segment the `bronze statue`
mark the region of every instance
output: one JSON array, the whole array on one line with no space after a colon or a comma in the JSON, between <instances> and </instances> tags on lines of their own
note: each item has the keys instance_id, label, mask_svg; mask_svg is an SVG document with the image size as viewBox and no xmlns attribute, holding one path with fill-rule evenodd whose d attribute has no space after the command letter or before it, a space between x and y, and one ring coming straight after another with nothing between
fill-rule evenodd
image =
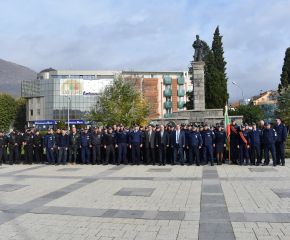
<instances>
[{"instance_id":1,"label":"bronze statue","mask_svg":"<svg viewBox=\"0 0 290 240\"><path fill-rule=\"evenodd\" d=\"M195 50L194 59L194 61L202 61L202 55L203 41L199 39L199 35L196 35L196 41L194 41L193 45L192 45Z\"/></svg>"}]
</instances>

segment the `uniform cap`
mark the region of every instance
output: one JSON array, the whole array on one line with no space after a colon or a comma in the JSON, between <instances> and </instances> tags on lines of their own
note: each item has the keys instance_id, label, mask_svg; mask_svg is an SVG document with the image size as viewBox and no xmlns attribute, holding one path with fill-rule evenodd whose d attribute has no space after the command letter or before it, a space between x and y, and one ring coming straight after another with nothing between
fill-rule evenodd
<instances>
[{"instance_id":1,"label":"uniform cap","mask_svg":"<svg viewBox=\"0 0 290 240\"><path fill-rule=\"evenodd\" d=\"M214 126L212 125L210 125L210 128L214 128Z\"/></svg>"},{"instance_id":2,"label":"uniform cap","mask_svg":"<svg viewBox=\"0 0 290 240\"><path fill-rule=\"evenodd\" d=\"M140 128L143 128L142 124L141 126L140 124Z\"/></svg>"},{"instance_id":3,"label":"uniform cap","mask_svg":"<svg viewBox=\"0 0 290 240\"><path fill-rule=\"evenodd\" d=\"M187 124L188 127L193 125L191 125L191 124Z\"/></svg>"},{"instance_id":4,"label":"uniform cap","mask_svg":"<svg viewBox=\"0 0 290 240\"><path fill-rule=\"evenodd\" d=\"M83 128L79 129L82 131L85 129Z\"/></svg>"},{"instance_id":5,"label":"uniform cap","mask_svg":"<svg viewBox=\"0 0 290 240\"><path fill-rule=\"evenodd\" d=\"M84 130L89 130L86 128L84 128Z\"/></svg>"},{"instance_id":6,"label":"uniform cap","mask_svg":"<svg viewBox=\"0 0 290 240\"><path fill-rule=\"evenodd\" d=\"M134 124L134 127L138 127L138 124Z\"/></svg>"},{"instance_id":7,"label":"uniform cap","mask_svg":"<svg viewBox=\"0 0 290 240\"><path fill-rule=\"evenodd\" d=\"M160 129L160 127L158 126L156 126L156 129Z\"/></svg>"},{"instance_id":8,"label":"uniform cap","mask_svg":"<svg viewBox=\"0 0 290 240\"><path fill-rule=\"evenodd\" d=\"M221 127L221 126L218 122L216 125L217 127Z\"/></svg>"},{"instance_id":9,"label":"uniform cap","mask_svg":"<svg viewBox=\"0 0 290 240\"><path fill-rule=\"evenodd\" d=\"M159 124L156 124L156 126L159 126Z\"/></svg>"},{"instance_id":10,"label":"uniform cap","mask_svg":"<svg viewBox=\"0 0 290 240\"><path fill-rule=\"evenodd\" d=\"M5 131L3 130L1 130L1 133L5 133Z\"/></svg>"},{"instance_id":11,"label":"uniform cap","mask_svg":"<svg viewBox=\"0 0 290 240\"><path fill-rule=\"evenodd\" d=\"M245 128L245 125L241 125L241 128Z\"/></svg>"},{"instance_id":12,"label":"uniform cap","mask_svg":"<svg viewBox=\"0 0 290 240\"><path fill-rule=\"evenodd\" d=\"M282 121L280 117L278 117L274 120L278 120Z\"/></svg>"},{"instance_id":13,"label":"uniform cap","mask_svg":"<svg viewBox=\"0 0 290 240\"><path fill-rule=\"evenodd\" d=\"M112 130L112 127L109 127L108 130Z\"/></svg>"},{"instance_id":14,"label":"uniform cap","mask_svg":"<svg viewBox=\"0 0 290 240\"><path fill-rule=\"evenodd\" d=\"M68 130L65 128L61 129L64 130Z\"/></svg>"},{"instance_id":15,"label":"uniform cap","mask_svg":"<svg viewBox=\"0 0 290 240\"><path fill-rule=\"evenodd\" d=\"M148 129L148 126L145 126L145 129Z\"/></svg>"},{"instance_id":16,"label":"uniform cap","mask_svg":"<svg viewBox=\"0 0 290 240\"><path fill-rule=\"evenodd\" d=\"M234 117L233 119L232 117L231 122L235 122L236 121Z\"/></svg>"},{"instance_id":17,"label":"uniform cap","mask_svg":"<svg viewBox=\"0 0 290 240\"><path fill-rule=\"evenodd\" d=\"M192 128L195 129L198 127L195 125L193 125Z\"/></svg>"},{"instance_id":18,"label":"uniform cap","mask_svg":"<svg viewBox=\"0 0 290 240\"><path fill-rule=\"evenodd\" d=\"M203 127L209 126L208 125L208 124L204 124Z\"/></svg>"},{"instance_id":19,"label":"uniform cap","mask_svg":"<svg viewBox=\"0 0 290 240\"><path fill-rule=\"evenodd\" d=\"M243 124L246 126L249 126L248 123Z\"/></svg>"},{"instance_id":20,"label":"uniform cap","mask_svg":"<svg viewBox=\"0 0 290 240\"><path fill-rule=\"evenodd\" d=\"M266 124L265 122L265 126L269 125L271 124L267 122Z\"/></svg>"},{"instance_id":21,"label":"uniform cap","mask_svg":"<svg viewBox=\"0 0 290 240\"><path fill-rule=\"evenodd\" d=\"M104 127L104 130L107 130L107 127Z\"/></svg>"},{"instance_id":22,"label":"uniform cap","mask_svg":"<svg viewBox=\"0 0 290 240\"><path fill-rule=\"evenodd\" d=\"M121 123L118 125L121 127L125 126Z\"/></svg>"},{"instance_id":23,"label":"uniform cap","mask_svg":"<svg viewBox=\"0 0 290 240\"><path fill-rule=\"evenodd\" d=\"M256 125L256 123L254 122L252 122L251 125Z\"/></svg>"}]
</instances>

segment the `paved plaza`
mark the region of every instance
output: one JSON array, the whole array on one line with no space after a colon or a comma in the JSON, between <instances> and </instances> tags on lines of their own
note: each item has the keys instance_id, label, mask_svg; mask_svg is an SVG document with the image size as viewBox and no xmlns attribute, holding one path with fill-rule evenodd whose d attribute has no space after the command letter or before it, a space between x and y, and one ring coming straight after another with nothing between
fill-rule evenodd
<instances>
[{"instance_id":1,"label":"paved plaza","mask_svg":"<svg viewBox=\"0 0 290 240\"><path fill-rule=\"evenodd\" d=\"M248 240L255 239L290 239L290 168L290 160L286 160L286 167L240 166L225 164L221 166L172 166L168 165L164 167L154 166L105 166L77 165L73 166L19 165L4 165L0 167L0 239L38 239L74 239L78 240L87 239L112 239L116 240L125 239L158 239L162 240L181 239L219 240L242 239Z\"/></svg>"}]
</instances>

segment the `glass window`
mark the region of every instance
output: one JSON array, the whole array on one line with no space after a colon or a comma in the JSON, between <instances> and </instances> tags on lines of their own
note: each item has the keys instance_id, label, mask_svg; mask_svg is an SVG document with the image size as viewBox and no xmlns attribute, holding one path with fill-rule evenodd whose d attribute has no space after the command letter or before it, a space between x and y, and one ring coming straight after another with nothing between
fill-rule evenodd
<instances>
[{"instance_id":1,"label":"glass window","mask_svg":"<svg viewBox=\"0 0 290 240\"><path fill-rule=\"evenodd\" d=\"M170 90L171 89L171 85L166 85L166 90Z\"/></svg>"},{"instance_id":2,"label":"glass window","mask_svg":"<svg viewBox=\"0 0 290 240\"><path fill-rule=\"evenodd\" d=\"M169 77L169 75L163 75L163 77Z\"/></svg>"},{"instance_id":3,"label":"glass window","mask_svg":"<svg viewBox=\"0 0 290 240\"><path fill-rule=\"evenodd\" d=\"M170 114L171 112L171 108L167 108L166 111L167 114Z\"/></svg>"},{"instance_id":4,"label":"glass window","mask_svg":"<svg viewBox=\"0 0 290 240\"><path fill-rule=\"evenodd\" d=\"M151 78L157 78L157 75L151 75Z\"/></svg>"},{"instance_id":5,"label":"glass window","mask_svg":"<svg viewBox=\"0 0 290 240\"><path fill-rule=\"evenodd\" d=\"M30 113L32 117L33 115L33 110L30 110Z\"/></svg>"},{"instance_id":6,"label":"glass window","mask_svg":"<svg viewBox=\"0 0 290 240\"><path fill-rule=\"evenodd\" d=\"M31 104L33 104L33 98L31 98Z\"/></svg>"},{"instance_id":7,"label":"glass window","mask_svg":"<svg viewBox=\"0 0 290 240\"><path fill-rule=\"evenodd\" d=\"M43 76L40 76L40 80L44 79L43 78Z\"/></svg>"},{"instance_id":8,"label":"glass window","mask_svg":"<svg viewBox=\"0 0 290 240\"><path fill-rule=\"evenodd\" d=\"M267 98L267 101L271 100L270 99L269 95Z\"/></svg>"},{"instance_id":9,"label":"glass window","mask_svg":"<svg viewBox=\"0 0 290 240\"><path fill-rule=\"evenodd\" d=\"M151 78L151 76L149 75L144 75L144 78Z\"/></svg>"},{"instance_id":10,"label":"glass window","mask_svg":"<svg viewBox=\"0 0 290 240\"><path fill-rule=\"evenodd\" d=\"M171 97L166 97L166 101L171 101Z\"/></svg>"},{"instance_id":11,"label":"glass window","mask_svg":"<svg viewBox=\"0 0 290 240\"><path fill-rule=\"evenodd\" d=\"M184 101L184 97L179 97L179 101L182 102L180 101Z\"/></svg>"},{"instance_id":12,"label":"glass window","mask_svg":"<svg viewBox=\"0 0 290 240\"><path fill-rule=\"evenodd\" d=\"M188 88L189 91L193 90L193 85L189 85Z\"/></svg>"},{"instance_id":13,"label":"glass window","mask_svg":"<svg viewBox=\"0 0 290 240\"><path fill-rule=\"evenodd\" d=\"M40 109L37 109L37 115L40 115Z\"/></svg>"},{"instance_id":14,"label":"glass window","mask_svg":"<svg viewBox=\"0 0 290 240\"><path fill-rule=\"evenodd\" d=\"M178 90L184 90L184 85L178 85Z\"/></svg>"},{"instance_id":15,"label":"glass window","mask_svg":"<svg viewBox=\"0 0 290 240\"><path fill-rule=\"evenodd\" d=\"M114 77L114 75L97 75L97 79L113 79Z\"/></svg>"}]
</instances>

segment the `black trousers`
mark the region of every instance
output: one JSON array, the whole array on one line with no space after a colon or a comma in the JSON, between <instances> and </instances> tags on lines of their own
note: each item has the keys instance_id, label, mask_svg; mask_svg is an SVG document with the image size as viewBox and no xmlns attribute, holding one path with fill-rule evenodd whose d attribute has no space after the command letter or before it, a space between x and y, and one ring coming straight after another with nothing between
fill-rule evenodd
<instances>
[{"instance_id":1,"label":"black trousers","mask_svg":"<svg viewBox=\"0 0 290 240\"><path fill-rule=\"evenodd\" d=\"M55 159L58 159L56 160L57 162L59 158L59 154L58 145L55 145L54 154L55 152Z\"/></svg>"},{"instance_id":2,"label":"black trousers","mask_svg":"<svg viewBox=\"0 0 290 240\"><path fill-rule=\"evenodd\" d=\"M166 162L166 145L162 144L161 143L158 147L159 151L159 162L160 164L164 164L165 166Z\"/></svg>"},{"instance_id":3,"label":"black trousers","mask_svg":"<svg viewBox=\"0 0 290 240\"><path fill-rule=\"evenodd\" d=\"M114 145L106 145L106 159L105 163L108 164L109 162L110 156L112 156L112 161L113 165L115 162L115 150Z\"/></svg>"},{"instance_id":4,"label":"black trousers","mask_svg":"<svg viewBox=\"0 0 290 240\"><path fill-rule=\"evenodd\" d=\"M147 164L155 164L155 148L146 148L146 156Z\"/></svg>"},{"instance_id":5,"label":"black trousers","mask_svg":"<svg viewBox=\"0 0 290 240\"><path fill-rule=\"evenodd\" d=\"M3 160L4 158L3 162L7 164L8 162L8 156L7 151L7 147L4 147L3 150Z\"/></svg>"},{"instance_id":6,"label":"black trousers","mask_svg":"<svg viewBox=\"0 0 290 240\"><path fill-rule=\"evenodd\" d=\"M10 164L12 164L17 161L18 161L18 146L9 145L9 149L10 153L9 157L10 159Z\"/></svg>"},{"instance_id":7,"label":"black trousers","mask_svg":"<svg viewBox=\"0 0 290 240\"><path fill-rule=\"evenodd\" d=\"M0 148L0 165L2 165L2 157L4 148Z\"/></svg>"},{"instance_id":8,"label":"black trousers","mask_svg":"<svg viewBox=\"0 0 290 240\"><path fill-rule=\"evenodd\" d=\"M190 146L188 150L189 154L189 164L192 165L194 161L195 158L196 160L196 164L199 165L200 165L200 161L199 154L200 153L199 148L198 146Z\"/></svg>"},{"instance_id":9,"label":"black trousers","mask_svg":"<svg viewBox=\"0 0 290 240\"><path fill-rule=\"evenodd\" d=\"M95 163L99 163L100 165L101 161L101 145L93 145L92 148L92 161L95 165Z\"/></svg>"},{"instance_id":10,"label":"black trousers","mask_svg":"<svg viewBox=\"0 0 290 240\"><path fill-rule=\"evenodd\" d=\"M26 145L25 152L25 162L29 164L33 162L33 145Z\"/></svg>"},{"instance_id":11,"label":"black trousers","mask_svg":"<svg viewBox=\"0 0 290 240\"><path fill-rule=\"evenodd\" d=\"M172 149L170 145L168 148L167 146L167 163L172 164L173 162L173 147Z\"/></svg>"},{"instance_id":12,"label":"black trousers","mask_svg":"<svg viewBox=\"0 0 290 240\"><path fill-rule=\"evenodd\" d=\"M257 156L257 161L256 163L259 164L261 163L260 154L261 153L260 150L260 145L250 145L251 153L251 163L254 164L255 164L255 152L256 150Z\"/></svg>"},{"instance_id":13,"label":"black trousers","mask_svg":"<svg viewBox=\"0 0 290 240\"><path fill-rule=\"evenodd\" d=\"M43 151L42 153L43 149L42 146L36 146L34 149L35 162L37 163L42 162L43 162L43 156L42 158Z\"/></svg>"},{"instance_id":14,"label":"black trousers","mask_svg":"<svg viewBox=\"0 0 290 240\"><path fill-rule=\"evenodd\" d=\"M77 158L78 146L76 145L70 145L69 148L69 161L67 162L72 163L72 155L74 155L74 159L73 162L76 163Z\"/></svg>"},{"instance_id":15,"label":"black trousers","mask_svg":"<svg viewBox=\"0 0 290 240\"><path fill-rule=\"evenodd\" d=\"M132 149L132 163L134 164L138 164L139 166L140 162L140 143L134 143L131 145Z\"/></svg>"}]
</instances>

